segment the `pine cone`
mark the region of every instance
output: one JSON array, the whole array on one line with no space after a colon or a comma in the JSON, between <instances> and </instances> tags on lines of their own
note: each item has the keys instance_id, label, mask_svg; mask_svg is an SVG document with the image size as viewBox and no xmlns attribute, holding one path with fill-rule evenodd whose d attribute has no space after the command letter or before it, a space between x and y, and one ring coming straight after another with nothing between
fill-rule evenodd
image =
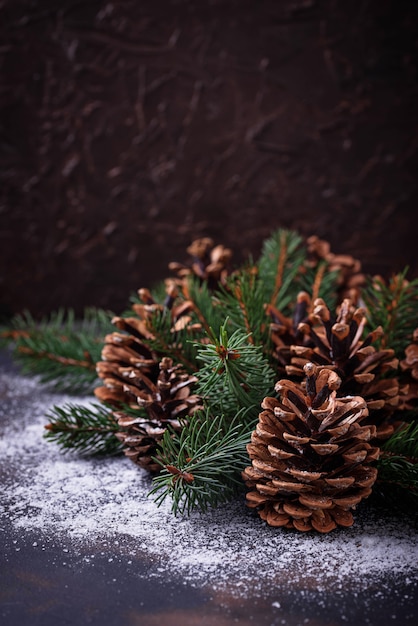
<instances>
[{"instance_id":1,"label":"pine cone","mask_svg":"<svg viewBox=\"0 0 418 626\"><path fill-rule=\"evenodd\" d=\"M163 304L156 303L148 289L140 289L138 292L141 302L131 305L136 317L113 317L112 322L121 332L115 332L107 335L104 340L104 347L102 351L102 362L97 363L96 369L100 378L105 379L118 377L118 369L122 367L133 367L153 376L153 374L158 375L158 364L164 353L149 347L155 343L156 338L152 330L155 317L164 311L170 315L171 331L174 337L176 332L186 327L192 332L201 329L201 324L191 324L192 318L190 314L193 308L192 302L187 300L181 300L177 302L178 289L172 282L167 282L166 291L167 295ZM103 401L112 401L114 395L113 386L109 384L107 393L103 388L99 393ZM120 398L114 397L117 402Z\"/></svg>"},{"instance_id":2,"label":"pine cone","mask_svg":"<svg viewBox=\"0 0 418 626\"><path fill-rule=\"evenodd\" d=\"M320 261L326 261L328 265L328 271L334 271L338 272L338 291L341 298L351 296L356 302L360 288L364 286L365 282L365 277L361 270L361 262L350 255L337 255L331 252L330 244L326 241L320 239L316 236L312 236L307 239L307 247L309 258L308 264L315 267Z\"/></svg>"},{"instance_id":3,"label":"pine cone","mask_svg":"<svg viewBox=\"0 0 418 626\"><path fill-rule=\"evenodd\" d=\"M180 280L180 285L189 275L195 275L202 281L206 281L210 289L215 289L220 284L224 284L225 280L228 275L228 266L232 257L232 250L221 245L215 246L211 238L206 237L195 240L187 249L188 254L193 258L189 267L179 263L173 262L169 264L169 269L176 272Z\"/></svg>"},{"instance_id":4,"label":"pine cone","mask_svg":"<svg viewBox=\"0 0 418 626\"><path fill-rule=\"evenodd\" d=\"M361 338L366 321L364 309L354 307L348 298L343 301L336 316L332 314L322 299L316 299L312 311L298 326L298 331L304 335L303 341L299 340L299 345L292 345L286 348L278 348L279 358L289 361L285 368L288 376L302 380L304 375L304 365L310 362L322 367L331 367L342 380L340 395L358 395L364 397L374 422L378 427L378 438L385 438L393 434L393 426L388 422L400 403L400 391L398 377L387 377L386 373L396 373L398 368L398 360L391 349L377 350L370 344L384 333L380 326L363 340Z\"/></svg>"},{"instance_id":5,"label":"pine cone","mask_svg":"<svg viewBox=\"0 0 418 626\"><path fill-rule=\"evenodd\" d=\"M158 455L158 444L169 424L175 431L181 429L185 418L201 407L201 397L191 394L191 387L198 379L193 375L189 375L180 364L174 365L172 360L149 346L158 345L154 332L155 321L159 314L166 311L170 316L170 329L174 339L176 332L185 327L193 331L196 325L190 324L192 303L186 300L177 301L178 289L171 280L167 285L165 302L161 304L155 302L150 292L146 289L139 289L140 302L131 305L136 317L115 317L112 321L120 332L111 333L105 337L105 344L102 351L102 361L97 363L96 367L98 375L103 381L104 385L95 389L95 395L101 401L115 408L114 417L121 429L117 436L125 445L125 454L141 466L152 472L158 471L161 467L151 458ZM132 413L124 411L124 407L132 408Z\"/></svg>"},{"instance_id":6,"label":"pine cone","mask_svg":"<svg viewBox=\"0 0 418 626\"><path fill-rule=\"evenodd\" d=\"M270 525L296 529L302 531L316 530L323 533L329 532L339 526L350 526L354 523L351 510L363 499L369 495L377 476L377 470L369 465L379 457L379 448L373 447L369 442L375 435L375 426L363 424L368 415L367 405L362 397L336 397L336 391L341 381L334 371L326 368L319 370L311 362L304 367L307 376L305 393L290 380L281 380L276 385L276 391L280 392L281 401L268 397L264 399L258 425L247 448L253 465L244 469L243 478L250 490L247 496L247 505L258 510L260 517Z\"/></svg>"},{"instance_id":7,"label":"pine cone","mask_svg":"<svg viewBox=\"0 0 418 626\"><path fill-rule=\"evenodd\" d=\"M158 457L158 446L168 426L177 431L181 430L187 417L201 407L201 400L199 396L190 394L192 385L197 382L197 378L186 373L180 365L173 365L172 359L164 356L159 365L159 373L157 379L153 380L134 367L123 367L115 368L104 381L105 387L98 388L95 392L98 399L112 404L119 409L114 412L114 417L120 428L120 432L115 435L123 442L125 454L140 466L154 473L162 468L152 457ZM130 415L121 408L124 404L135 410Z\"/></svg>"}]
</instances>

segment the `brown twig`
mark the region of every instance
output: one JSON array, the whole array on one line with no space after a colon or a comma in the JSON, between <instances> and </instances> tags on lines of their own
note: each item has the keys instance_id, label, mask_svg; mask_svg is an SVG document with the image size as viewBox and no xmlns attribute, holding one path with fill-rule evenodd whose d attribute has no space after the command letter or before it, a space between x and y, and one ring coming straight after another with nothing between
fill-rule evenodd
<instances>
[{"instance_id":1,"label":"brown twig","mask_svg":"<svg viewBox=\"0 0 418 626\"><path fill-rule=\"evenodd\" d=\"M39 352L33 349L26 346L19 346L18 351L22 353L38 357L39 358L48 358L49 360L57 362L67 366L76 367L81 367L92 370L95 370L96 366L92 360L80 360L61 356L45 351L41 351Z\"/></svg>"}]
</instances>

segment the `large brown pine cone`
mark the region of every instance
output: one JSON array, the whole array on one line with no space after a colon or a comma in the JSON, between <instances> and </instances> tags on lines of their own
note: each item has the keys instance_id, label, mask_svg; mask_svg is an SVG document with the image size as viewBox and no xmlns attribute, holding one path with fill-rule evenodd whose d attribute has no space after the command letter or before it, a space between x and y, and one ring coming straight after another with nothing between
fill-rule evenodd
<instances>
[{"instance_id":1,"label":"large brown pine cone","mask_svg":"<svg viewBox=\"0 0 418 626\"><path fill-rule=\"evenodd\" d=\"M370 440L375 437L376 429L374 425L364 425L368 415L367 402L361 397L336 397L336 391L341 381L334 371L326 368L320 370L310 363L305 366L306 380L306 392L290 380L280 380L275 389L280 393L281 399L266 397L263 402L258 424L247 448L252 464L243 471L243 478L250 490L247 495L247 505L258 510L260 517L272 526L282 526L303 531L316 530L323 533L329 532L339 526L350 526L354 523L351 510L364 498L369 495L377 476L377 470L370 464L379 457L379 448L371 446Z\"/></svg>"},{"instance_id":2,"label":"large brown pine cone","mask_svg":"<svg viewBox=\"0 0 418 626\"><path fill-rule=\"evenodd\" d=\"M370 413L370 417L377 426L377 434L379 438L385 438L393 434L393 427L390 423L390 419L399 406L400 400L400 390L398 376L389 374L397 374L398 362L392 349L382 349L378 350L371 345L383 332L380 327L370 333L365 339L361 339L366 321L364 309L354 307L348 298L343 301L337 314L333 315L322 299L316 299L312 311L298 326L298 330L305 337L296 344L289 347L277 348L282 360L287 359L288 363L285 367L287 376L302 380L304 376L304 365L310 361L319 366L331 367L341 379L340 395L358 395L365 398Z\"/></svg>"}]
</instances>

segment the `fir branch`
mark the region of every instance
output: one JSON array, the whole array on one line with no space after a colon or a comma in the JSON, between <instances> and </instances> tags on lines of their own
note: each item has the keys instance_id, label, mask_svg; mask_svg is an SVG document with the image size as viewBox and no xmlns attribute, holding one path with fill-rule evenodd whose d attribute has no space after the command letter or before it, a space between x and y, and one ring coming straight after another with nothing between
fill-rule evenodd
<instances>
[{"instance_id":1,"label":"fir branch","mask_svg":"<svg viewBox=\"0 0 418 626\"><path fill-rule=\"evenodd\" d=\"M14 318L8 328L2 334L4 339L12 344L14 359L21 364L23 373L40 376L41 382L51 384L56 391L69 391L73 393L84 393L92 390L97 379L95 364L100 358L103 336L112 330L109 313L99 309L86 309L82 320L77 320L72 310L60 310L38 322L27 312Z\"/></svg>"},{"instance_id":2,"label":"fir branch","mask_svg":"<svg viewBox=\"0 0 418 626\"><path fill-rule=\"evenodd\" d=\"M401 509L405 509L415 508L417 511L418 503L418 463L409 461L406 457L395 455L383 454L378 463L379 474L378 475L377 488L380 489L380 494L386 499L390 499L392 508L395 504Z\"/></svg>"},{"instance_id":3,"label":"fir branch","mask_svg":"<svg viewBox=\"0 0 418 626\"><path fill-rule=\"evenodd\" d=\"M264 242L261 256L258 262L259 274L265 289L265 296L264 301L279 309L285 314L289 314L288 307L295 300L300 287L296 278L300 272L306 257L306 250L302 245L302 237L293 231L280 229Z\"/></svg>"},{"instance_id":4,"label":"fir branch","mask_svg":"<svg viewBox=\"0 0 418 626\"><path fill-rule=\"evenodd\" d=\"M270 350L269 327L269 320L267 319L265 307L265 287L260 277L256 267L250 265L234 273L228 280L226 286L221 292L222 300L222 310L224 314L223 323L226 316L230 319L233 328L245 330L248 335L250 343L263 346L263 350L268 357Z\"/></svg>"},{"instance_id":5,"label":"fir branch","mask_svg":"<svg viewBox=\"0 0 418 626\"><path fill-rule=\"evenodd\" d=\"M392 348L398 358L404 358L404 350L412 340L413 332L418 324L418 278L411 281L406 280L408 268L405 268L402 272L392 277L387 284L381 277L369 278L366 288L361 292L368 311L368 321L367 330L371 331L380 325L384 332L379 346L383 348Z\"/></svg>"},{"instance_id":6,"label":"fir branch","mask_svg":"<svg viewBox=\"0 0 418 626\"><path fill-rule=\"evenodd\" d=\"M337 302L338 278L338 271L329 271L327 261L320 261L316 267L305 267L299 278L300 290L305 291L310 295L313 303L317 297L324 300L330 310L334 310Z\"/></svg>"},{"instance_id":7,"label":"fir branch","mask_svg":"<svg viewBox=\"0 0 418 626\"><path fill-rule=\"evenodd\" d=\"M184 297L193 303L193 314L195 322L201 324L203 332L207 335L212 329L217 333L225 317L220 306L219 296L217 293L210 290L206 282L200 282L195 276L190 276L184 288Z\"/></svg>"},{"instance_id":8,"label":"fir branch","mask_svg":"<svg viewBox=\"0 0 418 626\"><path fill-rule=\"evenodd\" d=\"M393 455L401 455L410 460L418 463L418 422L413 422L399 428L384 444L382 447L382 451Z\"/></svg>"},{"instance_id":9,"label":"fir branch","mask_svg":"<svg viewBox=\"0 0 418 626\"><path fill-rule=\"evenodd\" d=\"M192 417L187 425L179 434L166 431L163 438L158 462L163 466L161 473L152 480L154 486L149 495L157 496L154 501L160 506L168 496L172 501L172 510L174 514L190 514L193 509L205 511L209 508L231 499L243 486L241 472L249 462L245 447L250 442L251 428L243 426L237 421L244 415L239 413L235 422L228 426L222 418L214 418L208 413L199 412Z\"/></svg>"},{"instance_id":10,"label":"fir branch","mask_svg":"<svg viewBox=\"0 0 418 626\"><path fill-rule=\"evenodd\" d=\"M155 310L147 320L147 327L153 338L143 338L142 341L146 346L160 356L167 356L171 358L176 362L182 364L189 373L194 372L197 367L195 363L196 349L193 344L189 329L187 327L173 331L173 326L171 312L165 308L162 310ZM196 331L199 335L203 335L203 332Z\"/></svg>"},{"instance_id":11,"label":"fir branch","mask_svg":"<svg viewBox=\"0 0 418 626\"><path fill-rule=\"evenodd\" d=\"M414 422L406 426L402 426L382 447L381 456L377 462L378 472L378 485L383 496L398 504L401 509L410 503L417 508L418 502L418 422Z\"/></svg>"},{"instance_id":12,"label":"fir branch","mask_svg":"<svg viewBox=\"0 0 418 626\"><path fill-rule=\"evenodd\" d=\"M122 444L115 436L119 429L118 425L113 416L111 408L97 404L87 406L71 404L66 404L61 407L55 406L47 415L49 422L45 427L46 431L44 435L47 440L57 443L64 451L72 450L85 455L109 455L121 453Z\"/></svg>"},{"instance_id":13,"label":"fir branch","mask_svg":"<svg viewBox=\"0 0 418 626\"><path fill-rule=\"evenodd\" d=\"M198 348L197 360L203 362L198 374L199 382L197 388L197 392L211 407L214 412L224 413L232 418L240 408L247 409L249 418L255 418L258 412L261 401L267 395L271 394L274 382L275 374L262 352L262 346L251 344L248 340L249 336L240 329L235 330L230 337L227 330L228 318L220 329L219 339L212 335L211 342Z\"/></svg>"}]
</instances>

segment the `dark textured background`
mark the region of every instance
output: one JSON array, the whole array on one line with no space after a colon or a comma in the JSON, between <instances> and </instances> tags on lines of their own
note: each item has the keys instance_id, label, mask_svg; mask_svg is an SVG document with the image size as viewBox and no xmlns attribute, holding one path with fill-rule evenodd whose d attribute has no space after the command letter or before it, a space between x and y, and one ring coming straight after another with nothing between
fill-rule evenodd
<instances>
[{"instance_id":1,"label":"dark textured background","mask_svg":"<svg viewBox=\"0 0 418 626\"><path fill-rule=\"evenodd\" d=\"M66 306L99 305L121 310L133 290L164 277L169 260L185 260L185 249L194 236L209 235L234 248L237 262L250 252L257 255L263 239L277 226L297 229L304 235L317 234L331 241L333 251L349 253L361 259L366 272L389 274L409 264L412 275L418 275L417 163L418 145L417 27L412 2L381 0L200 0L122 0L113 2L64 0L0 0L1 112L0 308L13 312L28 306L35 314Z\"/></svg>"}]
</instances>

